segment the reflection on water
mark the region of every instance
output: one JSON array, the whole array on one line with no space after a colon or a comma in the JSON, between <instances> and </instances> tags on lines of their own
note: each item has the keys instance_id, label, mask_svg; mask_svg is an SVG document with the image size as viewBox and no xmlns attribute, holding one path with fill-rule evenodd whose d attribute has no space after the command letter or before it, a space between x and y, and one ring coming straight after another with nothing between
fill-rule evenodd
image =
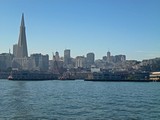
<instances>
[{"instance_id":1,"label":"reflection on water","mask_svg":"<svg viewBox=\"0 0 160 120\"><path fill-rule=\"evenodd\" d=\"M26 120L27 118L27 116L32 117L30 114L30 111L32 111L32 106L28 104L27 98L28 100L29 96L29 91L26 89L25 82L17 82L15 85L15 89L14 87L13 91L8 91L12 93L8 93L10 94L12 98L11 101L9 101L8 105L9 103L10 107L14 112L12 116L13 116L13 119L23 118L25 115Z\"/></svg>"},{"instance_id":2,"label":"reflection on water","mask_svg":"<svg viewBox=\"0 0 160 120\"><path fill-rule=\"evenodd\" d=\"M3 104L5 111L3 112L5 112L2 116L6 117L7 119L8 115L7 112L10 111L11 111L9 115L13 117L10 118L17 120L16 119L20 118L24 118L24 115L27 120L27 116L32 117L30 114L30 111L32 111L32 106L28 104L27 98L28 100L29 96L29 92L31 92L26 89L26 87L25 82L17 82L10 84L14 86L8 87L6 86L8 89L9 90L5 89L6 90L4 96L5 94L5 98L3 98L4 104L4 106Z\"/></svg>"},{"instance_id":3,"label":"reflection on water","mask_svg":"<svg viewBox=\"0 0 160 120\"><path fill-rule=\"evenodd\" d=\"M0 119L25 120L36 119L34 120L56 119L69 119L99 119L122 120L126 119L137 120L142 120L146 119L151 120L159 120L160 116L160 83L128 83L98 82L76 81L25 81L15 81L1 80L0 83Z\"/></svg>"}]
</instances>

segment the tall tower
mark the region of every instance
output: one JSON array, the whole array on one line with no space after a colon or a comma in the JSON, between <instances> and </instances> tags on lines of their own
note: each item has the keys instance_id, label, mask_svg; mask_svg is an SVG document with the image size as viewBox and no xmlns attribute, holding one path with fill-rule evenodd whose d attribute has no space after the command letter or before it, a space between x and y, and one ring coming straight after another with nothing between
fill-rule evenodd
<instances>
[{"instance_id":1,"label":"tall tower","mask_svg":"<svg viewBox=\"0 0 160 120\"><path fill-rule=\"evenodd\" d=\"M64 52L64 65L67 66L69 65L71 61L70 50L71 49L65 49Z\"/></svg>"},{"instance_id":2,"label":"tall tower","mask_svg":"<svg viewBox=\"0 0 160 120\"><path fill-rule=\"evenodd\" d=\"M26 38L25 27L24 18L24 14L22 14L22 16L20 30L18 43L16 56L17 58L21 58L28 57L27 45Z\"/></svg>"},{"instance_id":3,"label":"tall tower","mask_svg":"<svg viewBox=\"0 0 160 120\"><path fill-rule=\"evenodd\" d=\"M111 60L111 54L109 50L107 53L107 62L110 62Z\"/></svg>"},{"instance_id":4,"label":"tall tower","mask_svg":"<svg viewBox=\"0 0 160 120\"><path fill-rule=\"evenodd\" d=\"M87 56L86 60L87 62L87 67L90 68L92 64L93 65L94 64L95 56L95 54L93 53L88 53Z\"/></svg>"}]
</instances>

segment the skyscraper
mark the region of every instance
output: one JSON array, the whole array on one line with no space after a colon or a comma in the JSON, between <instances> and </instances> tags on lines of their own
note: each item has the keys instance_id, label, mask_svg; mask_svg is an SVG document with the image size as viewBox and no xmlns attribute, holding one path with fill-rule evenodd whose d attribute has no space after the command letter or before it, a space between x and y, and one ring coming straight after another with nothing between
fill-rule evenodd
<instances>
[{"instance_id":1,"label":"skyscraper","mask_svg":"<svg viewBox=\"0 0 160 120\"><path fill-rule=\"evenodd\" d=\"M17 58L21 58L28 57L27 44L26 38L25 27L24 18L24 14L22 14L21 24L20 29L19 38L17 48L16 52L17 50L15 57Z\"/></svg>"},{"instance_id":2,"label":"skyscraper","mask_svg":"<svg viewBox=\"0 0 160 120\"><path fill-rule=\"evenodd\" d=\"M15 58L17 56L17 52L18 44L14 44L13 47L13 54Z\"/></svg>"},{"instance_id":3,"label":"skyscraper","mask_svg":"<svg viewBox=\"0 0 160 120\"><path fill-rule=\"evenodd\" d=\"M67 66L69 65L71 61L70 50L69 49L65 49L64 52L64 65Z\"/></svg>"},{"instance_id":4,"label":"skyscraper","mask_svg":"<svg viewBox=\"0 0 160 120\"><path fill-rule=\"evenodd\" d=\"M32 60L29 58L28 57L27 45L26 38L25 28L24 19L24 14L22 14L21 24L20 26L20 30L18 44L13 45L13 48L14 58L12 62L12 68L15 68L21 70L27 70L31 69L31 65L30 64Z\"/></svg>"},{"instance_id":5,"label":"skyscraper","mask_svg":"<svg viewBox=\"0 0 160 120\"><path fill-rule=\"evenodd\" d=\"M37 54L33 54L29 57L33 60L33 66L32 64L33 70L44 71L48 71L49 65L49 55L47 54L48 55Z\"/></svg>"},{"instance_id":6,"label":"skyscraper","mask_svg":"<svg viewBox=\"0 0 160 120\"><path fill-rule=\"evenodd\" d=\"M87 56L86 60L87 62L87 67L90 68L92 64L93 66L95 58L95 57L94 53L88 53Z\"/></svg>"},{"instance_id":7,"label":"skyscraper","mask_svg":"<svg viewBox=\"0 0 160 120\"><path fill-rule=\"evenodd\" d=\"M83 56L77 56L76 58L76 62L75 67L78 68L85 68L86 66L86 58Z\"/></svg>"}]
</instances>

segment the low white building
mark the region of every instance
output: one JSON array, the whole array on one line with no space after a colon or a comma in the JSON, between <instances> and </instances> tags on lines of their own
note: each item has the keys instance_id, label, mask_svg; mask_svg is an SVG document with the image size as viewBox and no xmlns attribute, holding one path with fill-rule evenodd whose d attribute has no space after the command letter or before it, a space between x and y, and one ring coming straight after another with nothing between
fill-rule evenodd
<instances>
[{"instance_id":1,"label":"low white building","mask_svg":"<svg viewBox=\"0 0 160 120\"><path fill-rule=\"evenodd\" d=\"M91 67L91 71L92 73L96 72L100 72L100 68L96 67L93 65Z\"/></svg>"},{"instance_id":2,"label":"low white building","mask_svg":"<svg viewBox=\"0 0 160 120\"><path fill-rule=\"evenodd\" d=\"M160 72L151 72L150 75L150 80L154 80L157 81L155 80L160 80Z\"/></svg>"}]
</instances>

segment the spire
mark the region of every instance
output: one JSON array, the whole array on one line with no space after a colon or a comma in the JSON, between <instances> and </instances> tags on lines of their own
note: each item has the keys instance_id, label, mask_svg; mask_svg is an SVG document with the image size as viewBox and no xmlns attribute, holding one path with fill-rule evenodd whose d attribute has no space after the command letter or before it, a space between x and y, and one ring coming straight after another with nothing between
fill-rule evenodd
<instances>
[{"instance_id":1,"label":"spire","mask_svg":"<svg viewBox=\"0 0 160 120\"><path fill-rule=\"evenodd\" d=\"M24 15L22 12L22 16L20 30L19 37L17 49L17 57L20 58L28 57L27 45L26 36L25 30L24 19Z\"/></svg>"},{"instance_id":2,"label":"spire","mask_svg":"<svg viewBox=\"0 0 160 120\"><path fill-rule=\"evenodd\" d=\"M21 26L22 27L23 26L24 27L25 26L24 21L24 13L22 13Z\"/></svg>"}]
</instances>

